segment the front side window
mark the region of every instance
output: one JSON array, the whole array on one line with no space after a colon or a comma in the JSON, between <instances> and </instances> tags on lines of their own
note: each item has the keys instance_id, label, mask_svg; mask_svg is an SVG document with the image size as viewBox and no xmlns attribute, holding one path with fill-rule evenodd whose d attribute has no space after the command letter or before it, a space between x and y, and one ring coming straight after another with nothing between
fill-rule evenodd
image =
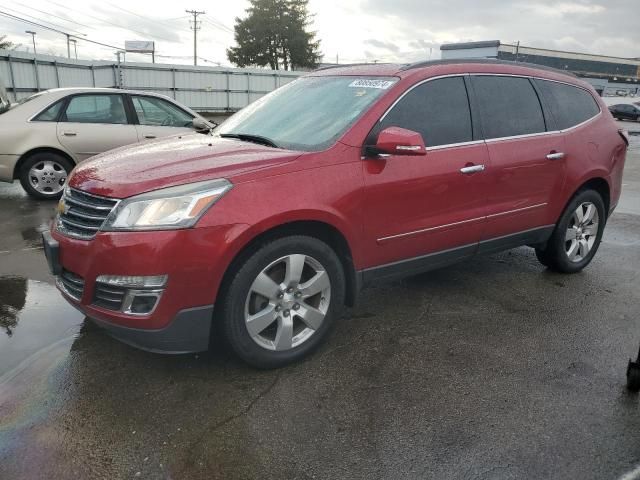
<instances>
[{"instance_id":1,"label":"front side window","mask_svg":"<svg viewBox=\"0 0 640 480\"><path fill-rule=\"evenodd\" d=\"M486 139L492 139L540 133L547 131L541 105L537 94L529 79L518 77L494 76L472 76L474 90L478 100L484 133Z\"/></svg>"},{"instance_id":2,"label":"front side window","mask_svg":"<svg viewBox=\"0 0 640 480\"><path fill-rule=\"evenodd\" d=\"M69 102L62 120L67 122L82 123L123 124L127 123L123 100L121 95L79 95L72 98Z\"/></svg>"},{"instance_id":3,"label":"front side window","mask_svg":"<svg viewBox=\"0 0 640 480\"><path fill-rule=\"evenodd\" d=\"M404 128L421 134L426 146L431 147L473 141L472 121L467 92L463 77L452 77L428 81L409 90L376 126L367 141L368 145L374 143L379 131L392 126Z\"/></svg>"},{"instance_id":4,"label":"front side window","mask_svg":"<svg viewBox=\"0 0 640 480\"><path fill-rule=\"evenodd\" d=\"M133 103L138 119L140 125L153 126L187 127L191 126L193 120L192 116L183 111L176 106L165 100L159 98L142 96L132 96Z\"/></svg>"},{"instance_id":5,"label":"front side window","mask_svg":"<svg viewBox=\"0 0 640 480\"><path fill-rule=\"evenodd\" d=\"M57 121L60 112L64 102L62 99L49 107L34 118L33 121L43 121L48 122Z\"/></svg>"},{"instance_id":6,"label":"front side window","mask_svg":"<svg viewBox=\"0 0 640 480\"><path fill-rule=\"evenodd\" d=\"M598 114L600 110L596 102L590 93L581 88L561 83L543 80L536 80L536 83L547 100L549 107L557 125L560 130L572 127L584 122Z\"/></svg>"},{"instance_id":7,"label":"front side window","mask_svg":"<svg viewBox=\"0 0 640 480\"><path fill-rule=\"evenodd\" d=\"M221 136L236 136L240 138L261 137L273 145L284 148L306 151L319 151L331 146L371 105L395 84L397 77L310 76L301 78L282 87L252 103L220 125L214 132Z\"/></svg>"}]
</instances>

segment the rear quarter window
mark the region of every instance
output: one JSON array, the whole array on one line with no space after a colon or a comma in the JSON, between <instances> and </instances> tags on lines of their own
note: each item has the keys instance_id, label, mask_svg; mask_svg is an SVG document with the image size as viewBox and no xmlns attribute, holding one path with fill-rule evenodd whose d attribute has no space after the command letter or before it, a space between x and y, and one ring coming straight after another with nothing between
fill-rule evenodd
<instances>
[{"instance_id":1,"label":"rear quarter window","mask_svg":"<svg viewBox=\"0 0 640 480\"><path fill-rule=\"evenodd\" d=\"M39 121L52 122L57 121L63 104L63 100L60 100L49 107L33 118L33 121Z\"/></svg>"},{"instance_id":2,"label":"rear quarter window","mask_svg":"<svg viewBox=\"0 0 640 480\"><path fill-rule=\"evenodd\" d=\"M556 82L537 79L535 81L544 96L549 109L556 122L556 126L559 130L570 128L584 122L597 115L600 111L598 104L589 92L581 88Z\"/></svg>"}]
</instances>

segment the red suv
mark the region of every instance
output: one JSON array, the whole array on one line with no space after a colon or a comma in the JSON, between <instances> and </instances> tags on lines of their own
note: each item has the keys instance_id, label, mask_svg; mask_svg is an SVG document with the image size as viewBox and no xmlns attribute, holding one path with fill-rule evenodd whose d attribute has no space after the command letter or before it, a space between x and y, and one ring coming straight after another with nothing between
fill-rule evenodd
<instances>
[{"instance_id":1,"label":"red suv","mask_svg":"<svg viewBox=\"0 0 640 480\"><path fill-rule=\"evenodd\" d=\"M604 104L589 84L561 72L496 61L444 61L409 65L366 65L331 68L310 73L253 103L207 135L191 134L111 151L79 166L70 177L51 231L43 235L46 254L63 296L121 341L149 350L175 353L207 350L214 324L241 358L258 367L277 367L306 355L323 340L345 304L352 304L363 284L425 271L483 254L529 244L549 269L569 273L581 271L596 254L607 219L619 200L627 143Z\"/></svg>"}]
</instances>

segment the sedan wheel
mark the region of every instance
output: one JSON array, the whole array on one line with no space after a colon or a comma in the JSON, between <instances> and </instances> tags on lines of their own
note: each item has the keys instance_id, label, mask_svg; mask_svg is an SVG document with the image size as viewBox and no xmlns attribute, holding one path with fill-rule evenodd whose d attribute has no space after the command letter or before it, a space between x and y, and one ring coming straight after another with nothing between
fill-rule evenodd
<instances>
[{"instance_id":1,"label":"sedan wheel","mask_svg":"<svg viewBox=\"0 0 640 480\"><path fill-rule=\"evenodd\" d=\"M56 199L60 197L66 184L68 176L74 167L73 163L62 155L55 152L38 152L31 155L22 162L18 176L23 187L28 194L35 198L43 200Z\"/></svg>"},{"instance_id":2,"label":"sedan wheel","mask_svg":"<svg viewBox=\"0 0 640 480\"><path fill-rule=\"evenodd\" d=\"M41 194L54 196L58 194L63 190L67 177L67 173L64 167L58 162L51 160L46 160L34 164L30 169L28 175L29 182L33 189Z\"/></svg>"}]
</instances>

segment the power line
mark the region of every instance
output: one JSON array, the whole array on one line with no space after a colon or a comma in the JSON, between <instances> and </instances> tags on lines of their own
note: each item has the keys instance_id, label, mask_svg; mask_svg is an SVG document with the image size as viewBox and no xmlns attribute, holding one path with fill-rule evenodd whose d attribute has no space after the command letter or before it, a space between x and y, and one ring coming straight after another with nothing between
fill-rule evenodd
<instances>
[{"instance_id":1,"label":"power line","mask_svg":"<svg viewBox=\"0 0 640 480\"><path fill-rule=\"evenodd\" d=\"M93 40L91 40L83 36L78 36L40 23L16 16L6 12L0 11L0 15L17 21L23 22L65 35L67 38L68 55L70 58L70 39L73 38L94 44L118 50L123 50L119 47L118 47Z\"/></svg>"},{"instance_id":2,"label":"power line","mask_svg":"<svg viewBox=\"0 0 640 480\"><path fill-rule=\"evenodd\" d=\"M110 6L117 9L129 14L140 18L144 20L148 23L152 22L153 23L174 29L175 29L175 25L171 25L163 21L158 20L147 17L121 7L112 3L106 2ZM188 18L188 16L184 16L180 18Z\"/></svg>"},{"instance_id":3,"label":"power line","mask_svg":"<svg viewBox=\"0 0 640 480\"><path fill-rule=\"evenodd\" d=\"M81 35L86 35L85 34L77 30L62 26L54 23L47 20L42 20L32 15L27 14L19 11L13 8L7 7L3 5L0 5L3 8L15 14L22 15L38 21L48 23L46 24L52 25L56 28L66 29L77 33ZM91 28L86 26L85 26L87 28Z\"/></svg>"},{"instance_id":4,"label":"power line","mask_svg":"<svg viewBox=\"0 0 640 480\"><path fill-rule=\"evenodd\" d=\"M222 23L205 17L204 22L205 22L214 27L225 32L234 34L234 30Z\"/></svg>"},{"instance_id":5,"label":"power line","mask_svg":"<svg viewBox=\"0 0 640 480\"><path fill-rule=\"evenodd\" d=\"M160 36L151 34L134 29L129 27L125 27L120 24L104 19L95 16L85 12L77 12L83 15L89 17L102 23L114 26L120 29L129 31L137 33L141 35L170 42L175 42L175 40ZM65 6L52 0L47 0L52 4L53 4L62 8L66 8ZM73 21L73 23L79 23L74 21ZM31 6L27 8L32 8ZM90 26L86 28L91 28Z\"/></svg>"},{"instance_id":6,"label":"power line","mask_svg":"<svg viewBox=\"0 0 640 480\"><path fill-rule=\"evenodd\" d=\"M197 66L197 33L200 28L201 23L197 19L199 15L205 14L205 12L203 11L189 10L185 10L186 13L193 15L193 20L192 29L194 33L194 51L193 56L194 66Z\"/></svg>"}]
</instances>

